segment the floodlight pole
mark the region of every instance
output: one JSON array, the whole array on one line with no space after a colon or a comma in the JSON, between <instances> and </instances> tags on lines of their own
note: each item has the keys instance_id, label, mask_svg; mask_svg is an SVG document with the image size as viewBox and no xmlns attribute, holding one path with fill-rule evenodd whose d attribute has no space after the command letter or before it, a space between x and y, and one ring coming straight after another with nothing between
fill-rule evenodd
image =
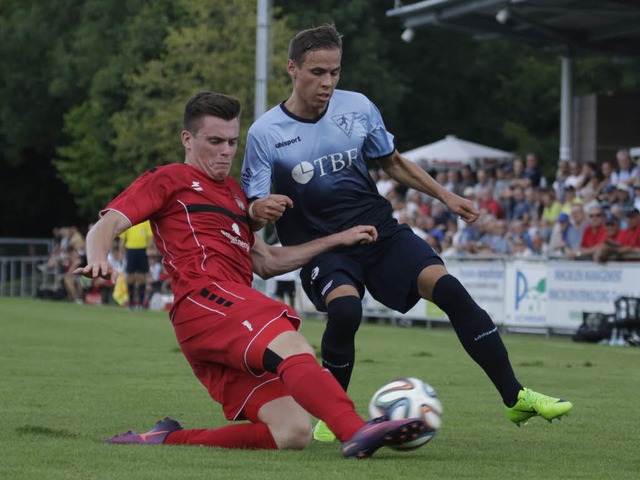
<instances>
[{"instance_id":1,"label":"floodlight pole","mask_svg":"<svg viewBox=\"0 0 640 480\"><path fill-rule=\"evenodd\" d=\"M572 76L572 59L569 53L561 57L561 95L560 118L560 137L559 160L571 160L572 152L571 146L572 128L572 97L573 93Z\"/></svg>"},{"instance_id":2,"label":"floodlight pole","mask_svg":"<svg viewBox=\"0 0 640 480\"><path fill-rule=\"evenodd\" d=\"M267 79L268 49L269 16L271 3L271 0L257 0L257 7L256 41L255 80L254 120L265 113L267 105Z\"/></svg>"}]
</instances>

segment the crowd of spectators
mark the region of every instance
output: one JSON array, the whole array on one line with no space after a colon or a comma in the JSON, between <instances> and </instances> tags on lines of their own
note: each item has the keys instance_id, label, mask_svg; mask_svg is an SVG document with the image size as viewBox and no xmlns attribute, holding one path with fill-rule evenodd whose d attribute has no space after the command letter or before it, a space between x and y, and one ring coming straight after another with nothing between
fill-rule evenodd
<instances>
[{"instance_id":1,"label":"crowd of spectators","mask_svg":"<svg viewBox=\"0 0 640 480\"><path fill-rule=\"evenodd\" d=\"M441 170L433 173L436 180L449 190L474 201L481 214L478 221L470 226L449 213L441 202L414 190L408 190L394 182L384 171L372 170L371 174L381 194L391 201L397 221L409 225L444 257L478 255L520 257L550 257L574 259L591 259L601 262L611 259L640 259L640 157L633 161L628 150L618 150L614 161L606 161L599 165L574 161L559 161L553 178L545 177L535 152L493 168L474 171L467 165L460 170Z\"/></svg>"}]
</instances>

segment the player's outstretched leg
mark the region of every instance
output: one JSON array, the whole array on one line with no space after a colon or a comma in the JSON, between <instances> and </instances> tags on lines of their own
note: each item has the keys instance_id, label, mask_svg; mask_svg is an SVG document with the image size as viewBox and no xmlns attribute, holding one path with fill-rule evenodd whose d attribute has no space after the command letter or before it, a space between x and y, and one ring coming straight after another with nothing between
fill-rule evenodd
<instances>
[{"instance_id":1,"label":"player's outstretched leg","mask_svg":"<svg viewBox=\"0 0 640 480\"><path fill-rule=\"evenodd\" d=\"M554 419L558 419L567 414L573 407L572 403L566 400L552 397L536 392L527 388L522 388L518 394L518 400L513 407L509 407L505 406L505 411L509 419L517 425L526 424L528 420L536 416L540 416L550 422Z\"/></svg>"},{"instance_id":2,"label":"player's outstretched leg","mask_svg":"<svg viewBox=\"0 0 640 480\"><path fill-rule=\"evenodd\" d=\"M352 438L343 443L343 455L348 458L357 458L362 459L370 457L376 450L383 446L395 446L403 444L416 439L426 431L426 427L422 420L417 418L413 418L394 420L389 420L385 417L380 417L369 421L355 433Z\"/></svg>"},{"instance_id":3,"label":"player's outstretched leg","mask_svg":"<svg viewBox=\"0 0 640 480\"><path fill-rule=\"evenodd\" d=\"M179 422L166 416L164 419L158 421L154 427L149 431L145 433L139 434L130 431L123 434L117 435L106 441L107 443L120 444L162 444L170 433L184 429Z\"/></svg>"}]
</instances>

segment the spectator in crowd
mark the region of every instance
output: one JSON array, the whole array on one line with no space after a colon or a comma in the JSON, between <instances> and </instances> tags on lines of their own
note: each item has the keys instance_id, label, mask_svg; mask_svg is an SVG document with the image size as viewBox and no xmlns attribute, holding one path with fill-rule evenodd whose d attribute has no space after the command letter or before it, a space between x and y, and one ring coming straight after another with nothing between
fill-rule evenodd
<instances>
[{"instance_id":1,"label":"spectator in crowd","mask_svg":"<svg viewBox=\"0 0 640 480\"><path fill-rule=\"evenodd\" d=\"M598 198L599 205L607 212L613 204L617 201L617 186L611 184L604 187L601 192Z\"/></svg>"},{"instance_id":2,"label":"spectator in crowd","mask_svg":"<svg viewBox=\"0 0 640 480\"><path fill-rule=\"evenodd\" d=\"M551 232L549 243L549 250L552 255L563 255L566 248L566 237L568 233L570 225L570 216L566 213L563 212L558 215L557 220Z\"/></svg>"},{"instance_id":3,"label":"spectator in crowd","mask_svg":"<svg viewBox=\"0 0 640 480\"><path fill-rule=\"evenodd\" d=\"M550 187L541 190L541 202L543 207L540 225L540 232L546 242L550 237L551 231L559 215L562 211L562 204L557 199L555 190Z\"/></svg>"},{"instance_id":4,"label":"spectator in crowd","mask_svg":"<svg viewBox=\"0 0 640 480\"><path fill-rule=\"evenodd\" d=\"M526 155L525 160L525 168L523 172L523 177L529 179L531 186L538 188L544 188L547 186L547 182L539 165L537 154L533 152L531 152Z\"/></svg>"},{"instance_id":5,"label":"spectator in crowd","mask_svg":"<svg viewBox=\"0 0 640 480\"><path fill-rule=\"evenodd\" d=\"M548 256L548 244L545 239L541 232L537 231L531 236L531 244L530 251L532 255L541 256Z\"/></svg>"},{"instance_id":6,"label":"spectator in crowd","mask_svg":"<svg viewBox=\"0 0 640 480\"><path fill-rule=\"evenodd\" d=\"M486 188L492 189L492 197L494 194L493 190L494 188L494 179L489 173L488 169L479 169L476 173L477 182L473 185L472 185L476 191L476 195L479 196L481 191Z\"/></svg>"},{"instance_id":7,"label":"spectator in crowd","mask_svg":"<svg viewBox=\"0 0 640 480\"><path fill-rule=\"evenodd\" d=\"M406 206L407 213L412 217L419 216L431 215L431 210L430 206L426 204L423 194L417 190L413 189L408 189L406 196L407 199Z\"/></svg>"},{"instance_id":8,"label":"spectator in crowd","mask_svg":"<svg viewBox=\"0 0 640 480\"><path fill-rule=\"evenodd\" d=\"M459 183L462 190L467 187L474 187L477 183L474 177L474 173L469 165L463 165L460 171L460 181Z\"/></svg>"},{"instance_id":9,"label":"spectator in crowd","mask_svg":"<svg viewBox=\"0 0 640 480\"><path fill-rule=\"evenodd\" d=\"M633 193L634 191L633 197L634 201L633 202L633 206L639 210L640 210L640 180L636 180L633 185Z\"/></svg>"},{"instance_id":10,"label":"spectator in crowd","mask_svg":"<svg viewBox=\"0 0 640 480\"><path fill-rule=\"evenodd\" d=\"M598 195L607 187L611 185L615 186L613 174L615 170L613 164L609 161L606 160L601 163L600 168L599 182L596 191L596 195Z\"/></svg>"},{"instance_id":11,"label":"spectator in crowd","mask_svg":"<svg viewBox=\"0 0 640 480\"><path fill-rule=\"evenodd\" d=\"M83 291L82 276L73 272L85 262L84 257L80 254L79 250L72 245L69 244L66 249L67 257L67 263L63 277L63 282L67 295L68 300L79 304L83 304Z\"/></svg>"},{"instance_id":12,"label":"spectator in crowd","mask_svg":"<svg viewBox=\"0 0 640 480\"><path fill-rule=\"evenodd\" d=\"M376 184L377 189L380 195L388 199L389 194L394 190L395 186L395 182L383 169L379 173L379 178Z\"/></svg>"},{"instance_id":13,"label":"spectator in crowd","mask_svg":"<svg viewBox=\"0 0 640 480\"><path fill-rule=\"evenodd\" d=\"M493 190L491 186L487 186L480 190L478 198L478 209L482 211L485 210L493 215L499 219L504 219L504 214L503 209L498 201L494 199L493 194Z\"/></svg>"},{"instance_id":14,"label":"spectator in crowd","mask_svg":"<svg viewBox=\"0 0 640 480\"><path fill-rule=\"evenodd\" d=\"M624 212L627 220L627 227L624 232L624 236L622 240L623 247L616 252L622 254L632 254L636 256L640 255L640 210L634 207L630 207Z\"/></svg>"},{"instance_id":15,"label":"spectator in crowd","mask_svg":"<svg viewBox=\"0 0 640 480\"><path fill-rule=\"evenodd\" d=\"M568 163L568 174L564 182L565 189L568 187L573 187L574 191L584 185L589 174L589 168L585 168L581 167L579 163L575 160L569 160Z\"/></svg>"},{"instance_id":16,"label":"spectator in crowd","mask_svg":"<svg viewBox=\"0 0 640 480\"><path fill-rule=\"evenodd\" d=\"M564 236L564 253L569 254L579 249L584 231L588 224L583 205L579 203L574 203L571 208L570 217L570 223L566 233Z\"/></svg>"},{"instance_id":17,"label":"spectator in crowd","mask_svg":"<svg viewBox=\"0 0 640 480\"><path fill-rule=\"evenodd\" d=\"M556 193L557 198L562 202L564 198L564 189L566 185L566 181L569 175L569 161L565 160L558 160L558 167L556 171L555 178L552 184L552 187Z\"/></svg>"},{"instance_id":18,"label":"spectator in crowd","mask_svg":"<svg viewBox=\"0 0 640 480\"><path fill-rule=\"evenodd\" d=\"M586 186L590 184L595 188L598 184L600 180L600 173L596 163L594 162L584 162L581 167L581 173L580 175L581 179L576 186L576 190L578 191Z\"/></svg>"},{"instance_id":19,"label":"spectator in crowd","mask_svg":"<svg viewBox=\"0 0 640 480\"><path fill-rule=\"evenodd\" d=\"M525 197L523 185L516 184L511 187L511 195L506 214L507 221L512 221L517 219L528 221L531 215L530 210L531 206Z\"/></svg>"},{"instance_id":20,"label":"spectator in crowd","mask_svg":"<svg viewBox=\"0 0 640 480\"><path fill-rule=\"evenodd\" d=\"M510 197L510 187L512 179L512 174L513 170L511 166L507 164L503 164L496 167L495 171L494 190L493 195L501 204L503 211L506 211L508 200Z\"/></svg>"},{"instance_id":21,"label":"spectator in crowd","mask_svg":"<svg viewBox=\"0 0 640 480\"><path fill-rule=\"evenodd\" d=\"M562 212L569 214L574 203L578 203L582 204L583 202L582 198L578 196L575 187L571 185L566 185L564 191L564 200L562 203Z\"/></svg>"},{"instance_id":22,"label":"spectator in crowd","mask_svg":"<svg viewBox=\"0 0 640 480\"><path fill-rule=\"evenodd\" d=\"M600 248L606 237L606 233L604 227L604 212L601 206L597 204L594 204L588 210L588 215L589 225L585 227L582 237L579 249L574 252L571 252L571 256L576 258L585 257L592 257Z\"/></svg>"},{"instance_id":23,"label":"spectator in crowd","mask_svg":"<svg viewBox=\"0 0 640 480\"><path fill-rule=\"evenodd\" d=\"M447 177L447 181L444 185L445 189L458 195L462 196L464 191L464 187L460 181L460 177L459 170L451 169L446 172Z\"/></svg>"},{"instance_id":24,"label":"spectator in crowd","mask_svg":"<svg viewBox=\"0 0 640 480\"><path fill-rule=\"evenodd\" d=\"M593 253L593 260L600 263L607 261L611 256L615 254L617 249L623 246L624 237L625 235L621 228L620 219L616 216L610 213L605 216L604 222L605 238L604 240Z\"/></svg>"},{"instance_id":25,"label":"spectator in crowd","mask_svg":"<svg viewBox=\"0 0 640 480\"><path fill-rule=\"evenodd\" d=\"M633 171L634 166L631 159L628 149L621 149L616 152L617 169L612 172L611 177L611 183L616 186L623 185L627 187L634 182Z\"/></svg>"},{"instance_id":26,"label":"spectator in crowd","mask_svg":"<svg viewBox=\"0 0 640 480\"><path fill-rule=\"evenodd\" d=\"M634 200L632 196L632 191L630 186L622 182L617 184L616 189L616 198L614 204L618 205L624 210L629 207L632 207L634 203Z\"/></svg>"}]
</instances>

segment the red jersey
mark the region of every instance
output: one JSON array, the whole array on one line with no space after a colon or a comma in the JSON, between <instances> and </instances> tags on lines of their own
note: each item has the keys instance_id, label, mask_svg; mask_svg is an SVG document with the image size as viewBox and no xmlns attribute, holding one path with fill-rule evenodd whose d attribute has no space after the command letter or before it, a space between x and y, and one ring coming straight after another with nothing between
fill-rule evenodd
<instances>
[{"instance_id":1,"label":"red jersey","mask_svg":"<svg viewBox=\"0 0 640 480\"><path fill-rule=\"evenodd\" d=\"M584 229L580 245L581 248L587 248L592 247L596 245L603 244L606 237L606 232L603 225L600 226L595 230L589 225Z\"/></svg>"},{"instance_id":2,"label":"red jersey","mask_svg":"<svg viewBox=\"0 0 640 480\"><path fill-rule=\"evenodd\" d=\"M640 225L632 229L632 227L622 231L623 235L621 239L621 243L626 246L636 247L640 247Z\"/></svg>"},{"instance_id":3,"label":"red jersey","mask_svg":"<svg viewBox=\"0 0 640 480\"><path fill-rule=\"evenodd\" d=\"M237 182L229 176L223 182L216 182L200 170L185 164L172 164L151 169L143 174L109 204L100 214L113 210L121 212L133 226L147 219L151 222L158 251L162 254L164 266L171 277L172 287L176 303L190 291L210 284L214 281L229 281L251 286L253 278L251 258L249 252L254 243L255 237L249 226L246 197Z\"/></svg>"}]
</instances>

